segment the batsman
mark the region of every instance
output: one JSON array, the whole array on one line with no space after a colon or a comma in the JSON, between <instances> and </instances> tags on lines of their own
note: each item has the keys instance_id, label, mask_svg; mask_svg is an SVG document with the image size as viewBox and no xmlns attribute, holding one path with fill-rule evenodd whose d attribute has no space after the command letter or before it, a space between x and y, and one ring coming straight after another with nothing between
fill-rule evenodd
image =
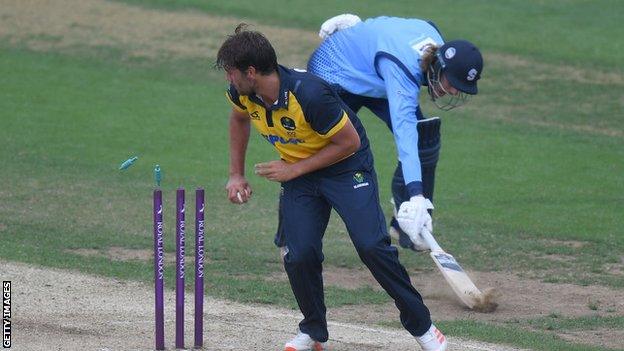
<instances>
[{"instance_id":1,"label":"batsman","mask_svg":"<svg viewBox=\"0 0 624 351\"><path fill-rule=\"evenodd\" d=\"M400 312L400 321L424 351L445 351L447 343L446 338L431 322L430 313L399 260L397 248L391 245L379 200L377 179L366 133L356 114L339 98L337 93L328 83L309 73L290 69L278 65L275 52L269 41L261 33L248 30L241 24L219 49L216 66L225 70L230 87L226 95L232 106L230 117L230 174L226 189L230 201L239 204L249 201L253 191L245 176L245 159L251 124L278 151L279 160L256 164L255 174L281 184L280 205L279 211L280 233L276 243L284 249L283 261L293 293L303 317L298 326L298 333L284 345L284 351L325 350L328 335L322 273L323 254L322 241L332 208L340 215L360 258L395 303Z\"/></svg>"},{"instance_id":2,"label":"batsman","mask_svg":"<svg viewBox=\"0 0 624 351\"><path fill-rule=\"evenodd\" d=\"M376 17L362 21L356 15L344 14L329 19L322 24L319 34L324 40L311 56L308 63L308 71L331 83L338 92L341 99L356 113L365 106L385 123L394 136L399 160L391 182L395 214L390 223L389 233L399 241L400 246L418 251L431 249L422 238L423 227L432 232L431 215L436 167L441 146L440 131L441 120L437 117L426 118L421 111L419 100L421 87L426 87L431 100L440 109L449 110L461 105L478 92L477 84L483 69L483 60L480 52L475 45L465 40L444 41L442 35L433 23L427 20L390 17Z\"/></svg>"}]
</instances>

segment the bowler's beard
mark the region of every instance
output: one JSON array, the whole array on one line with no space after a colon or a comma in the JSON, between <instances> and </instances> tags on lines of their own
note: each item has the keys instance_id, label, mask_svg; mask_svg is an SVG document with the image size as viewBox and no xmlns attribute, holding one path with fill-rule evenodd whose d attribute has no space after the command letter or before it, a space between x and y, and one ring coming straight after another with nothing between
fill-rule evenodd
<instances>
[{"instance_id":1,"label":"bowler's beard","mask_svg":"<svg viewBox=\"0 0 624 351\"><path fill-rule=\"evenodd\" d=\"M236 89L239 94L239 95L250 96L255 95L256 93L255 89L252 87L248 87L244 89L241 87L236 87Z\"/></svg>"}]
</instances>

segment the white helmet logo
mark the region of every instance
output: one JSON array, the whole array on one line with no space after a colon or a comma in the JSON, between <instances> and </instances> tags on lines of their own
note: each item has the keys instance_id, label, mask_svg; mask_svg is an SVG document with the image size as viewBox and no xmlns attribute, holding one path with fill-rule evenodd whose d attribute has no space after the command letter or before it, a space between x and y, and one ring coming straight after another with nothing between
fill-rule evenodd
<instances>
[{"instance_id":1,"label":"white helmet logo","mask_svg":"<svg viewBox=\"0 0 624 351\"><path fill-rule=\"evenodd\" d=\"M450 47L445 51L445 55L446 59L452 59L455 55L456 51L454 47Z\"/></svg>"},{"instance_id":2,"label":"white helmet logo","mask_svg":"<svg viewBox=\"0 0 624 351\"><path fill-rule=\"evenodd\" d=\"M476 77L478 73L478 71L474 68L473 68L468 71L468 74L466 79L469 81L473 81Z\"/></svg>"}]
</instances>

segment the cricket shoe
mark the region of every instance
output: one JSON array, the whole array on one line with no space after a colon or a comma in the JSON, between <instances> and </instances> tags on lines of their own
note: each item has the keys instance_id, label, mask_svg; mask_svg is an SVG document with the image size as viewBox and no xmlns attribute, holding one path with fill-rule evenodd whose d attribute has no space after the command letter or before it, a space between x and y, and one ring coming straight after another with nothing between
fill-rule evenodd
<instances>
[{"instance_id":1,"label":"cricket shoe","mask_svg":"<svg viewBox=\"0 0 624 351\"><path fill-rule=\"evenodd\" d=\"M423 335L419 337L416 337L417 341L421 347L423 351L445 351L447 348L447 341L444 335L432 324L428 331Z\"/></svg>"},{"instance_id":2,"label":"cricket shoe","mask_svg":"<svg viewBox=\"0 0 624 351\"><path fill-rule=\"evenodd\" d=\"M296 337L295 337L284 345L284 351L325 351L325 344L314 340L307 334L299 331Z\"/></svg>"}]
</instances>

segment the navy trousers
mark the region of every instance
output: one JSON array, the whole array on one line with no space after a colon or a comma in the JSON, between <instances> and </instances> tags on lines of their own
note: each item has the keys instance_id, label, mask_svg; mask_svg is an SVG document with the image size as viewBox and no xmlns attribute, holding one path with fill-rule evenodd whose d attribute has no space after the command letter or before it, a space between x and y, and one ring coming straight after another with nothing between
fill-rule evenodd
<instances>
[{"instance_id":1,"label":"navy trousers","mask_svg":"<svg viewBox=\"0 0 624 351\"><path fill-rule=\"evenodd\" d=\"M367 108L384 122L392 133L392 126L388 100L383 98L375 98L352 94L336 84L335 88L338 92L341 99L356 113L363 107ZM433 198L435 178L435 172L437 161L437 155L439 151L439 133L437 139L434 143L438 143L437 148L434 152L436 159L432 162L424 162L421 165L421 172L423 187L423 195L433 202ZM400 204L410 199L404 179L401 163L397 163L391 185L392 193L397 211ZM419 120L425 119L419 105L416 111L416 118ZM419 147L421 153L427 155L432 152Z\"/></svg>"},{"instance_id":2,"label":"navy trousers","mask_svg":"<svg viewBox=\"0 0 624 351\"><path fill-rule=\"evenodd\" d=\"M421 295L415 290L405 269L399 262L397 249L390 245L390 238L387 233L384 216L379 203L378 186L375 171L371 169L356 170L327 174L323 170L311 173L283 183L280 198L280 227L276 236L276 244L286 247L287 252L284 258L284 264L292 290L304 318L299 325L301 331L308 334L317 341L326 342L328 336L322 274L322 263L324 259L322 248L322 239L327 226L332 207L345 223L347 230L361 260L368 268L379 283L394 300L400 314L401 323L413 336L423 335L431 325L430 312L423 303Z\"/></svg>"}]
</instances>

